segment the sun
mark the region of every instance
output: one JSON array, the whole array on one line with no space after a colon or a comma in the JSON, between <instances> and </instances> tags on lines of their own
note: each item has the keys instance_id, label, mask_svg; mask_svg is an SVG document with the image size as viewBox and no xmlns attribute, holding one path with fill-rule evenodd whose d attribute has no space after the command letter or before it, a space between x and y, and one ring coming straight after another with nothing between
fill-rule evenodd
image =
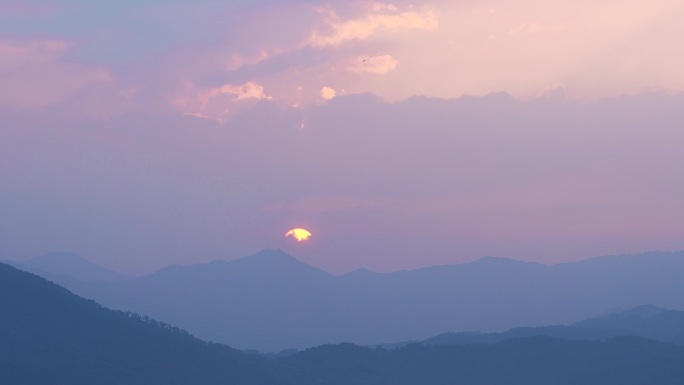
<instances>
[{"instance_id":1,"label":"sun","mask_svg":"<svg viewBox=\"0 0 684 385\"><path fill-rule=\"evenodd\" d=\"M301 228L294 228L285 233L285 237L293 236L298 242L300 242L308 240L312 235L308 230Z\"/></svg>"}]
</instances>

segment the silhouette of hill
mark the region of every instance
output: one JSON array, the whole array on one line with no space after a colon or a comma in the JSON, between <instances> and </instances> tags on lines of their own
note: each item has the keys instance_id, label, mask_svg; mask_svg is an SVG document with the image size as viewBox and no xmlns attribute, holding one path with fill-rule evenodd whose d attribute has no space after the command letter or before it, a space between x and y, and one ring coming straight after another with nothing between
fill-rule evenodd
<instances>
[{"instance_id":1,"label":"silhouette of hill","mask_svg":"<svg viewBox=\"0 0 684 385\"><path fill-rule=\"evenodd\" d=\"M651 305L643 305L627 310L615 311L603 316L584 320L568 325L533 327L521 327L498 333L468 332L448 332L420 341L401 342L382 344L372 346L388 349L394 349L416 343L428 346L455 344L459 345L476 344L493 344L512 339L543 336L552 338L568 340L606 340L612 338L624 336L637 336L650 339L684 345L684 312L670 310Z\"/></svg>"},{"instance_id":2,"label":"silhouette of hill","mask_svg":"<svg viewBox=\"0 0 684 385\"><path fill-rule=\"evenodd\" d=\"M330 385L344 384L407 385L463 384L468 385L502 384L511 385L614 385L681 384L684 380L684 348L634 337L622 337L601 341L566 341L543 337L532 337L521 339L513 339L491 345L450 345L428 346L416 344L393 350L363 348L349 344L321 346L278 360L284 372L298 383L305 384L315 383Z\"/></svg>"},{"instance_id":3,"label":"silhouette of hill","mask_svg":"<svg viewBox=\"0 0 684 385\"><path fill-rule=\"evenodd\" d=\"M610 338L623 336L638 335L637 333L630 331L622 330L574 327L560 325L562 326L527 327L514 328L504 332L496 333L467 332L445 333L427 339L420 342L421 344L430 345L457 344L463 345L468 344L492 344L511 339L542 336L559 339L570 340L606 340Z\"/></svg>"},{"instance_id":4,"label":"silhouette of hill","mask_svg":"<svg viewBox=\"0 0 684 385\"><path fill-rule=\"evenodd\" d=\"M0 371L3 383L15 385L140 384L189 384L200 385L219 384L334 385L338 384L409 385L461 384L466 385L502 384L549 385L671 385L684 383L684 347L633 337L612 338L606 341L566 341L543 337L513 339L490 345L451 345L425 346L416 344L393 350L371 349L348 344L321 346L272 360L251 354L243 354L224 345L203 342L177 328L134 314L109 310L92 301L83 299L44 279L0 263Z\"/></svg>"},{"instance_id":5,"label":"silhouette of hill","mask_svg":"<svg viewBox=\"0 0 684 385\"><path fill-rule=\"evenodd\" d=\"M514 328L567 324L602 313L608 308L631 308L648 302L675 309L684 309L684 279L684 253L654 253L593 258L585 261L548 266L502 258L486 257L470 263L440 266L385 274L359 270L338 277L299 261L279 250L267 250L242 259L187 266L170 266L150 275L120 282L94 283L59 282L79 294L113 308L137 312L179 326L206 340L222 342L241 349L256 349L266 352L292 348L298 349L329 343L348 342L367 345L396 341L422 340L449 330L477 330L493 332ZM596 331L597 335L608 337L612 333ZM558 330L555 335L576 332Z\"/></svg>"},{"instance_id":6,"label":"silhouette of hill","mask_svg":"<svg viewBox=\"0 0 684 385\"><path fill-rule=\"evenodd\" d=\"M79 298L65 289L34 275L20 271L6 264L0 264L0 371L3 383L16 385L29 384L187 384L240 383L250 384L281 383L269 373L268 364L262 357L245 355L223 345L211 344L198 340L182 330L131 313L117 312L106 309L92 301Z\"/></svg>"},{"instance_id":7,"label":"silhouette of hill","mask_svg":"<svg viewBox=\"0 0 684 385\"><path fill-rule=\"evenodd\" d=\"M619 312L601 317L588 319L576 323L572 326L606 330L623 330L632 332L633 334L656 340L671 342L679 344L684 344L684 311L669 310L651 305L643 305L630 310Z\"/></svg>"}]
</instances>

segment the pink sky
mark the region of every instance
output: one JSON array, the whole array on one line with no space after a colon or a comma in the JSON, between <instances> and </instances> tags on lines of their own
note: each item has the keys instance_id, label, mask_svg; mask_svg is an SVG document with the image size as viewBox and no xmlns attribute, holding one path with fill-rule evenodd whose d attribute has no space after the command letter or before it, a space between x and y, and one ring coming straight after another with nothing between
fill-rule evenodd
<instances>
[{"instance_id":1,"label":"pink sky","mask_svg":"<svg viewBox=\"0 0 684 385\"><path fill-rule=\"evenodd\" d=\"M13 1L0 4L0 213L0 250L7 259L21 259L56 250L76 251L99 263L133 273L147 272L170 263L188 263L244 256L265 247L281 247L301 259L337 273L361 267L385 271L443 263L458 263L489 254L548 263L613 253L684 249L684 189L681 150L684 117L683 28L684 4L677 1L561 1L365 2L262 2L252 6L178 0L163 5L140 2L111 5L64 0L46 8L37 2ZM309 243L294 243L282 236L291 227L307 227L314 235Z\"/></svg>"}]
</instances>

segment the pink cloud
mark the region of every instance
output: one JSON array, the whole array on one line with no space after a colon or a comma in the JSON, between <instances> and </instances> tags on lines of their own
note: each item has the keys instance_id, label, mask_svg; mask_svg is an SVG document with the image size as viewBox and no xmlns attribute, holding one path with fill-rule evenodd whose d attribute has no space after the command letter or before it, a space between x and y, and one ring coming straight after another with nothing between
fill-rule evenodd
<instances>
[{"instance_id":1,"label":"pink cloud","mask_svg":"<svg viewBox=\"0 0 684 385\"><path fill-rule=\"evenodd\" d=\"M362 17L343 21L331 17L327 22L329 32L323 32L315 31L310 35L305 44L313 47L320 48L334 46L338 46L346 42L354 40L366 40L381 30L419 29L426 30L436 29L438 25L437 17L433 11L426 9L419 11L408 11L390 14L372 12ZM386 10L389 8L378 8L377 11ZM389 9L394 11L397 7Z\"/></svg>"},{"instance_id":2,"label":"pink cloud","mask_svg":"<svg viewBox=\"0 0 684 385\"><path fill-rule=\"evenodd\" d=\"M385 74L396 68L399 62L395 58L387 54L382 55L372 56L360 56L351 64L345 68L346 71L354 73L362 73Z\"/></svg>"},{"instance_id":3,"label":"pink cloud","mask_svg":"<svg viewBox=\"0 0 684 385\"><path fill-rule=\"evenodd\" d=\"M267 94L262 85L253 81L248 81L240 85L226 84L217 87L205 88L198 87L188 81L184 86L170 101L176 108L184 110L181 115L213 120L221 121L233 115L238 110L252 105L243 106L242 104L248 101L273 100L272 96Z\"/></svg>"},{"instance_id":4,"label":"pink cloud","mask_svg":"<svg viewBox=\"0 0 684 385\"><path fill-rule=\"evenodd\" d=\"M64 41L55 39L36 39L25 41L0 40L0 70L4 72L12 71L31 64L52 62L67 52L70 46Z\"/></svg>"},{"instance_id":5,"label":"pink cloud","mask_svg":"<svg viewBox=\"0 0 684 385\"><path fill-rule=\"evenodd\" d=\"M34 39L25 41L0 41L0 105L22 108L37 108L66 102L79 91L91 86L110 83L114 80L108 70L104 68L71 63L62 60L62 56L70 49L70 45L64 41L55 39Z\"/></svg>"},{"instance_id":6,"label":"pink cloud","mask_svg":"<svg viewBox=\"0 0 684 385\"><path fill-rule=\"evenodd\" d=\"M325 100L330 100L336 97L337 94L335 89L327 86L326 86L321 89L321 97Z\"/></svg>"},{"instance_id":7,"label":"pink cloud","mask_svg":"<svg viewBox=\"0 0 684 385\"><path fill-rule=\"evenodd\" d=\"M200 96L200 100L205 104L212 98L224 94L235 95L235 101L254 99L258 100L263 99L269 100L273 98L265 94L263 85L250 81L238 86L227 84L220 87L214 88L205 93Z\"/></svg>"},{"instance_id":8,"label":"pink cloud","mask_svg":"<svg viewBox=\"0 0 684 385\"><path fill-rule=\"evenodd\" d=\"M192 46L179 49L163 59L171 65L160 70L168 73L168 82L154 86L165 90L164 99L188 113L198 113L214 116L202 107L212 101L218 109L218 99L225 99L225 109L235 107L230 98L238 94L222 91L223 83L227 82L232 86L255 82L268 89L268 96L291 105L303 105L320 102L322 87L333 86L343 95L345 89L354 92L376 92L376 89L369 89L364 74L386 74L395 70L400 61L394 56L395 40L398 36L405 37L419 31L437 29L436 9L378 2L356 2L338 3L314 10L309 4L288 6L268 5L258 8L259 12L246 10L236 22L217 29L217 36L227 36L206 42L194 42ZM370 46L378 44L374 37L383 37L382 48ZM152 63L148 71L159 70ZM343 44L353 41L361 44Z\"/></svg>"},{"instance_id":9,"label":"pink cloud","mask_svg":"<svg viewBox=\"0 0 684 385\"><path fill-rule=\"evenodd\" d=\"M237 53L232 54L226 69L230 71L234 71L239 69L245 66L249 66L257 64L266 61L283 53L287 50L283 48L274 47L269 49L263 49L256 54L248 55L244 55Z\"/></svg>"},{"instance_id":10,"label":"pink cloud","mask_svg":"<svg viewBox=\"0 0 684 385\"><path fill-rule=\"evenodd\" d=\"M309 257L330 256L326 266L352 268L365 262L386 269L429 264L494 253L514 257L559 259L573 256L575 243L596 254L617 247L641 249L683 246L677 230L682 228L684 182L674 176L681 175L683 98L654 94L594 101L555 99L519 101L503 96L446 100L416 97L397 103L386 103L367 95L339 96L331 101L294 110L274 101L238 100L235 93L224 93L209 101L206 114L182 119L150 114L124 115L105 121L81 120L49 130L40 129L56 121L64 122L62 108L49 111L54 115L23 113L0 114L0 179L16 193L7 198L9 233L0 234L9 247L78 248L101 257L133 262L150 255L161 256L149 263L189 262L209 256L246 253L271 241L269 231L281 236L281 227L297 223L314 223L321 248ZM221 125L205 118L251 104L257 105ZM384 262L377 255L397 256ZM303 118L307 129L298 129Z\"/></svg>"},{"instance_id":11,"label":"pink cloud","mask_svg":"<svg viewBox=\"0 0 684 385\"><path fill-rule=\"evenodd\" d=\"M568 22L561 22L550 24L541 24L534 22L529 23L521 23L518 27L510 29L509 33L513 35L522 33L534 35L543 33L552 32L563 31L568 29Z\"/></svg>"},{"instance_id":12,"label":"pink cloud","mask_svg":"<svg viewBox=\"0 0 684 385\"><path fill-rule=\"evenodd\" d=\"M374 12L389 11L398 11L398 8L394 5L389 3L385 3L376 2L369 4L369 8Z\"/></svg>"}]
</instances>

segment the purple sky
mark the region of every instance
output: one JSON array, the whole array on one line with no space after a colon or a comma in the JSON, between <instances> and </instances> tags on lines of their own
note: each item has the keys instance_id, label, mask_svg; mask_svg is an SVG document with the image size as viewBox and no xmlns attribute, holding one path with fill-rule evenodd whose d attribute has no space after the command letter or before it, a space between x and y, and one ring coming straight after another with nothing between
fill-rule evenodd
<instances>
[{"instance_id":1,"label":"purple sky","mask_svg":"<svg viewBox=\"0 0 684 385\"><path fill-rule=\"evenodd\" d=\"M34 1L0 0L0 259L23 259L57 250L75 251L102 265L137 275L170 264L237 258L265 248L281 248L306 262L337 273L360 267L381 271L467 261L489 255L551 263L614 253L684 249L684 92L684 48L679 41L684 32L684 5L679 1L528 1L514 4L502 1L366 2L298 2L146 1L99 2L78 0ZM307 243L298 243L282 235L292 227L304 227L314 234Z\"/></svg>"}]
</instances>

